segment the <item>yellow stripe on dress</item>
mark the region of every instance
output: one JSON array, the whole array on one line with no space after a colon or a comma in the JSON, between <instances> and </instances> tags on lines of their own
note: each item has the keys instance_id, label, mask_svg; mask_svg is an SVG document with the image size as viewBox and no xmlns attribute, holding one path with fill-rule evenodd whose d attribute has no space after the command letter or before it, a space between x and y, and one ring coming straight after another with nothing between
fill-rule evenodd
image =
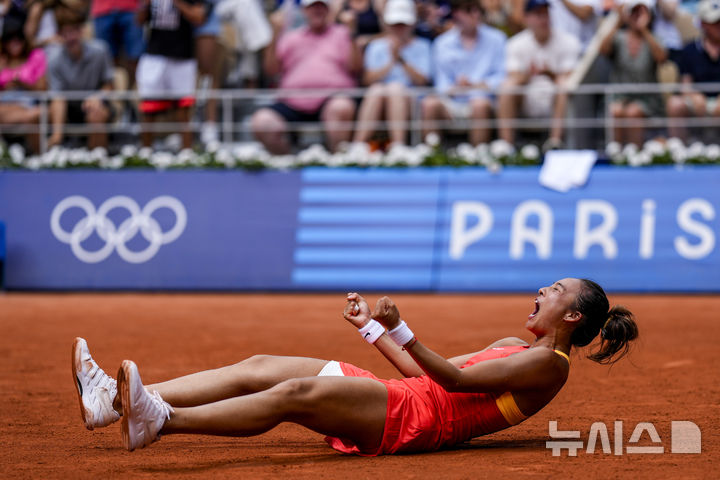
<instances>
[{"instance_id":1,"label":"yellow stripe on dress","mask_svg":"<svg viewBox=\"0 0 720 480\"><path fill-rule=\"evenodd\" d=\"M511 425L516 425L528 417L522 413L518 407L511 392L506 392L496 398L496 405L507 422Z\"/></svg>"},{"instance_id":2,"label":"yellow stripe on dress","mask_svg":"<svg viewBox=\"0 0 720 480\"><path fill-rule=\"evenodd\" d=\"M563 357L570 363L570 359L568 355L568 354L556 349L552 350L557 354Z\"/></svg>"}]
</instances>

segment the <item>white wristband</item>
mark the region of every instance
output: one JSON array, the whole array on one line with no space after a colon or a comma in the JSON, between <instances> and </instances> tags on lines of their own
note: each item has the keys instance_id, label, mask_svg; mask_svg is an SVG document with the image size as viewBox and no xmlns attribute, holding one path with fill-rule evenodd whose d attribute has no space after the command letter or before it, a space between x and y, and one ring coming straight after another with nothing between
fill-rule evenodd
<instances>
[{"instance_id":1,"label":"white wristband","mask_svg":"<svg viewBox=\"0 0 720 480\"><path fill-rule=\"evenodd\" d=\"M380 323L373 319L371 319L368 323L358 330L362 337L370 344L374 344L378 339L385 331L384 327Z\"/></svg>"},{"instance_id":2,"label":"white wristband","mask_svg":"<svg viewBox=\"0 0 720 480\"><path fill-rule=\"evenodd\" d=\"M414 335L413 333L407 325L405 321L401 320L399 325L392 330L388 332L393 341L400 346L403 346L413 339Z\"/></svg>"}]
</instances>

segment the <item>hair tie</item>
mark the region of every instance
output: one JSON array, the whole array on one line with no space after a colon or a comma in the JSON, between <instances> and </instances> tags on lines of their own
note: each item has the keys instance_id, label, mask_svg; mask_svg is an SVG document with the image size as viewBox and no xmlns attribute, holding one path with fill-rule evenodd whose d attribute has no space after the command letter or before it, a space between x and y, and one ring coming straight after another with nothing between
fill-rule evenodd
<instances>
[{"instance_id":1,"label":"hair tie","mask_svg":"<svg viewBox=\"0 0 720 480\"><path fill-rule=\"evenodd\" d=\"M608 324L612 319L612 317L609 317L606 321L601 329L600 334L601 338L605 339L607 335L607 331L606 328Z\"/></svg>"}]
</instances>

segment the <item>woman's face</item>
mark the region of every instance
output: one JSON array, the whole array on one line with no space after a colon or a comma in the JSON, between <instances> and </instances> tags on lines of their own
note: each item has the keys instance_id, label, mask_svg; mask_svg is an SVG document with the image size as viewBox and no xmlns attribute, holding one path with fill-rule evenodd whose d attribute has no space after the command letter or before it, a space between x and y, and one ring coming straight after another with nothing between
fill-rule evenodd
<instances>
[{"instance_id":1,"label":"woman's face","mask_svg":"<svg viewBox=\"0 0 720 480\"><path fill-rule=\"evenodd\" d=\"M13 37L5 42L4 49L7 53L9 57L13 58L17 58L21 56L23 52L24 46L24 42L21 38Z\"/></svg>"},{"instance_id":2,"label":"woman's face","mask_svg":"<svg viewBox=\"0 0 720 480\"><path fill-rule=\"evenodd\" d=\"M576 300L582 289L582 283L579 279L573 278L565 278L556 282L549 286L539 289L538 295L535 299L535 309L528 317L526 328L536 335L540 335L546 332L551 328L558 327L565 317L575 311Z\"/></svg>"},{"instance_id":3,"label":"woman's face","mask_svg":"<svg viewBox=\"0 0 720 480\"><path fill-rule=\"evenodd\" d=\"M413 31L413 27L409 25L401 24L395 24L393 25L389 25L389 30L390 34L397 38L404 39L410 37Z\"/></svg>"}]
</instances>

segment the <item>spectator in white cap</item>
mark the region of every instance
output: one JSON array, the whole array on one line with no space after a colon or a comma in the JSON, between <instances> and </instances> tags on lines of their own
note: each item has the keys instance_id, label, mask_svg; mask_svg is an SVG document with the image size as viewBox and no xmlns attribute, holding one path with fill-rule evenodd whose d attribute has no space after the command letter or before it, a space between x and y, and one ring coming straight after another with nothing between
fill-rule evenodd
<instances>
[{"instance_id":1,"label":"spectator in white cap","mask_svg":"<svg viewBox=\"0 0 720 480\"><path fill-rule=\"evenodd\" d=\"M411 95L407 87L428 85L431 72L431 45L428 40L414 36L413 31L416 20L416 10L413 0L389 0L385 7L383 19L387 29L386 35L369 43L364 54L364 67L363 84L369 87L359 110L357 127L354 142L367 142L383 118L387 121L390 140L393 144L405 144L407 129L406 124L410 115Z\"/></svg>"},{"instance_id":2,"label":"spectator in white cap","mask_svg":"<svg viewBox=\"0 0 720 480\"><path fill-rule=\"evenodd\" d=\"M666 48L652 35L652 4L650 0L628 0L618 7L618 20L611 31L603 39L600 49L601 53L608 57L611 63L610 79L612 83L657 83L657 66L667 59ZM664 116L664 107L660 93L614 93L609 108L610 113L615 121L614 139L622 144L633 143L639 146L643 144L645 132L644 118Z\"/></svg>"},{"instance_id":3,"label":"spectator in white cap","mask_svg":"<svg viewBox=\"0 0 720 480\"><path fill-rule=\"evenodd\" d=\"M508 75L499 98L498 116L500 120L499 127L499 136L510 143L515 143L515 130L508 120L516 118L519 109L523 117L540 118L552 118L552 124L549 136L543 146L544 150L559 148L563 143L563 132L567 103L567 94L562 88L578 62L581 50L580 42L572 35L552 28L550 20L548 0L528 0L525 6L524 21L528 28L508 40L506 64ZM526 87L522 95L515 90L522 86Z\"/></svg>"},{"instance_id":4,"label":"spectator in white cap","mask_svg":"<svg viewBox=\"0 0 720 480\"><path fill-rule=\"evenodd\" d=\"M701 37L685 46L678 56L677 62L683 88L680 94L669 97L667 105L668 116L671 117L669 124L669 135L686 140L688 136L687 127L682 118L691 116L720 118L720 104L718 100L720 93L717 89L708 90L695 88L703 83L717 83L720 79L720 0L702 0L698 5L698 15L701 27Z\"/></svg>"},{"instance_id":5,"label":"spectator in white cap","mask_svg":"<svg viewBox=\"0 0 720 480\"><path fill-rule=\"evenodd\" d=\"M329 0L300 0L307 22L306 26L282 33L283 26L278 22L273 22L274 33L272 43L265 49L264 66L268 77L279 75L279 87L285 89L340 89L356 87L354 72L358 70L359 64L349 31L345 26L331 23L329 12ZM347 96L323 94L288 98L282 98L275 104L259 110L252 116L251 127L255 136L270 152L278 154L288 153L291 145L288 137L289 123L323 121L328 147L334 151L340 143L351 140L352 130L347 125L354 121L356 102Z\"/></svg>"}]
</instances>

